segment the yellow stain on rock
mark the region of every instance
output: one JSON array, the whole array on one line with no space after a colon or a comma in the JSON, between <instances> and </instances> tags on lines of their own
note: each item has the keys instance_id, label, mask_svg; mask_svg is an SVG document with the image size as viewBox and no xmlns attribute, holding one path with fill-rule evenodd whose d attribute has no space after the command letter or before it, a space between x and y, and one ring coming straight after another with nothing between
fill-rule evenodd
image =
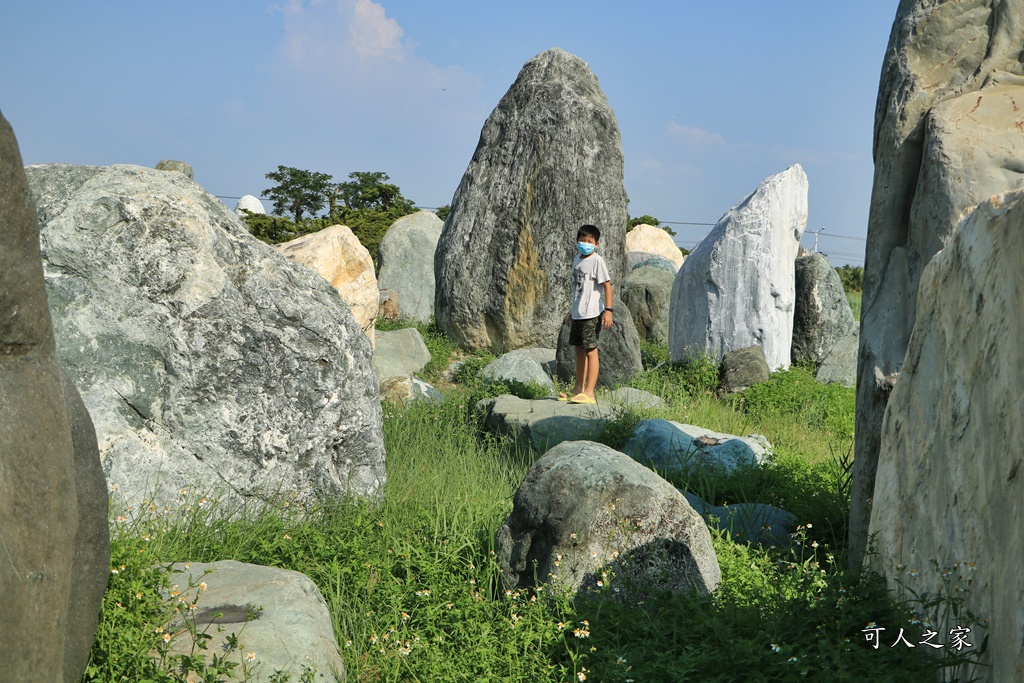
<instances>
[{"instance_id":1,"label":"yellow stain on rock","mask_svg":"<svg viewBox=\"0 0 1024 683\"><path fill-rule=\"evenodd\" d=\"M546 273L539 265L537 247L531 229L531 217L532 183L528 181L526 188L526 200L524 204L522 227L517 242L516 258L509 273L505 299L506 325L505 345L511 350L532 343L530 331L535 311L539 303L545 299L548 293L548 285Z\"/></svg>"}]
</instances>

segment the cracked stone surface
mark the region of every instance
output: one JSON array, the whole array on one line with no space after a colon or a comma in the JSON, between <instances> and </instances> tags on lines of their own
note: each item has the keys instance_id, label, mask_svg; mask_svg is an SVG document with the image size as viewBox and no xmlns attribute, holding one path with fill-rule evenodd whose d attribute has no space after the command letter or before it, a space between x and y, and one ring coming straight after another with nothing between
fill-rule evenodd
<instances>
[{"instance_id":1,"label":"cracked stone surface","mask_svg":"<svg viewBox=\"0 0 1024 683\"><path fill-rule=\"evenodd\" d=\"M121 504L150 498L160 504L175 504L181 489L199 489L240 502L281 490L307 499L379 493L385 477L378 384L370 366L371 344L334 288L321 277L252 237L231 210L180 173L123 165L107 167L49 165L26 168L40 223L44 274L60 360L80 392L95 424L104 471Z\"/></svg>"}]
</instances>

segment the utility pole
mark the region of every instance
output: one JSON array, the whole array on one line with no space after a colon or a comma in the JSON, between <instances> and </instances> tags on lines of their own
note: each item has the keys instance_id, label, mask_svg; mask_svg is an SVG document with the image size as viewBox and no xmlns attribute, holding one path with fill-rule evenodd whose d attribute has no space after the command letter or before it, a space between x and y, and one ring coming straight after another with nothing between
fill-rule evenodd
<instances>
[{"instance_id":1,"label":"utility pole","mask_svg":"<svg viewBox=\"0 0 1024 683\"><path fill-rule=\"evenodd\" d=\"M815 231L809 231L815 236L815 240L813 250L814 252L818 252L818 237L820 233L825 231L825 226Z\"/></svg>"}]
</instances>

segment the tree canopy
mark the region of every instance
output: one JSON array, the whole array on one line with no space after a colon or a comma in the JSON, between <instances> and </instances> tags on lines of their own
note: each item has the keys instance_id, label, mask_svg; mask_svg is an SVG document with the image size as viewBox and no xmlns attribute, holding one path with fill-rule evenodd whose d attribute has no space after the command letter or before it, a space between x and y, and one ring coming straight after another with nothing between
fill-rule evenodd
<instances>
[{"instance_id":1,"label":"tree canopy","mask_svg":"<svg viewBox=\"0 0 1024 683\"><path fill-rule=\"evenodd\" d=\"M292 216L297 224L307 212L312 218L323 209L335 187L332 181L332 175L279 165L276 171L265 174L266 179L274 181L276 185L263 191L263 195L272 200L275 214Z\"/></svg>"},{"instance_id":2,"label":"tree canopy","mask_svg":"<svg viewBox=\"0 0 1024 683\"><path fill-rule=\"evenodd\" d=\"M413 202L403 196L398 186L388 182L390 178L385 172L356 172L349 173L349 181L337 185L337 196L348 209L369 209L383 211L395 209L410 213L414 207Z\"/></svg>"}]
</instances>

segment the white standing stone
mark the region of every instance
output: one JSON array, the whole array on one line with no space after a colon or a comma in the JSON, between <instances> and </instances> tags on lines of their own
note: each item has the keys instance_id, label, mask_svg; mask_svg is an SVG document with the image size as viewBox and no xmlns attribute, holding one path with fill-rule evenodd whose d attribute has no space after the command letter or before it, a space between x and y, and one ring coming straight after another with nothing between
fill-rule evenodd
<instances>
[{"instance_id":1,"label":"white standing stone","mask_svg":"<svg viewBox=\"0 0 1024 683\"><path fill-rule=\"evenodd\" d=\"M684 262L674 281L670 310L669 345L673 361L706 352L719 360L730 351L757 345L761 347L771 370L789 367L795 294L794 262L807 219L808 177L798 163L778 174L769 177L753 192L727 212Z\"/></svg>"},{"instance_id":2,"label":"white standing stone","mask_svg":"<svg viewBox=\"0 0 1024 683\"><path fill-rule=\"evenodd\" d=\"M252 195L247 194L238 199L235 209L236 214L243 215L243 210L248 211L254 214L265 215L266 213L264 206L258 198Z\"/></svg>"},{"instance_id":3,"label":"white standing stone","mask_svg":"<svg viewBox=\"0 0 1024 683\"><path fill-rule=\"evenodd\" d=\"M434 257L437 244L441 234L443 223L434 212L424 210L398 219L386 232L380 244L380 264L379 287L397 292L401 304L400 313L401 317L421 322L429 322L433 316L435 289Z\"/></svg>"}]
</instances>

